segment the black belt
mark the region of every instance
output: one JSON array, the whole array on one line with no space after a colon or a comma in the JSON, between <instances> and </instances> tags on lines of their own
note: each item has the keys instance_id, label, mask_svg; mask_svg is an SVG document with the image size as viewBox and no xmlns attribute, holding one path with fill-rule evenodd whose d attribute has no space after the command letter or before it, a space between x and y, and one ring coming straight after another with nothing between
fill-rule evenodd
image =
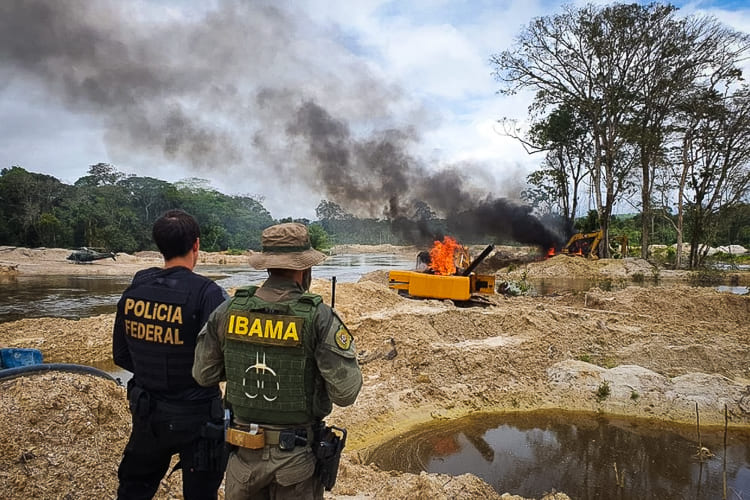
<instances>
[{"instance_id":1,"label":"black belt","mask_svg":"<svg viewBox=\"0 0 750 500\"><path fill-rule=\"evenodd\" d=\"M216 419L222 418L223 412L220 398L197 401L179 401L163 400L154 398L153 402L157 410L173 413L201 413L205 412L206 416L210 416ZM216 404L216 410L212 411Z\"/></svg>"}]
</instances>

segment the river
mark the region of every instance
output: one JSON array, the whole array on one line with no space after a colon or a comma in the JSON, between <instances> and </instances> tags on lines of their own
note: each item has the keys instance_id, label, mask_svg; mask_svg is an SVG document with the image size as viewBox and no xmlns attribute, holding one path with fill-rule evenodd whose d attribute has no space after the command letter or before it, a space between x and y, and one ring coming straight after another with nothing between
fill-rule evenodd
<instances>
[{"instance_id":1,"label":"river","mask_svg":"<svg viewBox=\"0 0 750 500\"><path fill-rule=\"evenodd\" d=\"M114 312L120 296L131 280L131 276L65 276L23 275L3 278L0 282L0 323L26 318L57 317L72 319ZM355 282L363 275L378 269L411 269L414 265L414 259L398 255L373 253L369 254L343 254L330 257L320 265L313 267L313 278L330 279L335 276L338 282ZM267 276L266 271L257 271L245 266L201 265L196 268L196 272L210 277L226 289L245 285L261 283Z\"/></svg>"}]
</instances>

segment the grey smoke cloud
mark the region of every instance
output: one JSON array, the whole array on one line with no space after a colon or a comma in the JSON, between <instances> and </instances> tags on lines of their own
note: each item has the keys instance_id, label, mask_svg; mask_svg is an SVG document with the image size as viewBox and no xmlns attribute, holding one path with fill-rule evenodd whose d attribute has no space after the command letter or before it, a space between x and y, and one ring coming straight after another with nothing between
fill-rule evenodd
<instances>
[{"instance_id":1,"label":"grey smoke cloud","mask_svg":"<svg viewBox=\"0 0 750 500\"><path fill-rule=\"evenodd\" d=\"M513 216L525 216L525 228L537 230L535 219L520 205L490 197L489 175L468 164L436 169L416 156L422 130L440 118L403 94L399 87L384 80L331 34L299 13L286 10L276 2L225 0L201 17L152 19L135 10L132 3L109 0L5 0L0 3L0 85L11 80L32 81L73 112L94 116L105 125L107 146L125 157L130 152L180 164L203 175L269 176L301 182L355 214L400 220L410 217L416 200L424 201L442 216L462 217L463 227L494 228L498 236L512 235L521 241L549 240L552 236L532 237L508 224L488 221Z\"/></svg>"},{"instance_id":2,"label":"grey smoke cloud","mask_svg":"<svg viewBox=\"0 0 750 500\"><path fill-rule=\"evenodd\" d=\"M103 117L110 133L106 139L115 148L153 153L198 169L213 169L247 163L246 137L266 124L256 122L255 95L261 87L290 88L300 95L334 106L353 119L366 115L368 98L389 102L388 87L358 82L367 73L357 59L331 43L304 19L293 17L268 2L224 1L200 19L153 21L141 20L126 2L74 0L9 0L0 3L0 58L2 79L25 78L37 80L70 109ZM350 96L344 105L336 105L332 96ZM346 81L332 75L332 70L353 76ZM319 64L321 57L329 59L330 69ZM358 92L368 86L370 94Z\"/></svg>"}]
</instances>

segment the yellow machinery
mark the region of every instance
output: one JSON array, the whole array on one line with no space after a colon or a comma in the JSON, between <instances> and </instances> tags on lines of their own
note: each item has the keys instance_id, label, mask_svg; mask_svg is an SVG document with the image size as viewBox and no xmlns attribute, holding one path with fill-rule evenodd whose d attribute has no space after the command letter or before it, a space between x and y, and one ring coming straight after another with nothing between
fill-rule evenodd
<instances>
[{"instance_id":1,"label":"yellow machinery","mask_svg":"<svg viewBox=\"0 0 750 500\"><path fill-rule=\"evenodd\" d=\"M577 233L572 236L565 246L561 249L561 253L571 255L579 255L595 259L598 258L598 247L603 235L603 231L599 231L588 233Z\"/></svg>"},{"instance_id":2,"label":"yellow machinery","mask_svg":"<svg viewBox=\"0 0 750 500\"><path fill-rule=\"evenodd\" d=\"M459 301L465 301L470 299L473 293L494 293L495 285L495 277L486 275L452 276L429 274L411 271L389 271L389 287L396 290L402 290L414 297L441 299L449 299Z\"/></svg>"},{"instance_id":3,"label":"yellow machinery","mask_svg":"<svg viewBox=\"0 0 750 500\"><path fill-rule=\"evenodd\" d=\"M599 246L603 237L603 231L599 231L588 233L577 233L572 236L565 246L561 249L560 253L571 255L579 255L595 259L599 259ZM620 243L620 252L622 257L626 257L628 252L628 239L626 235L614 237L611 239Z\"/></svg>"},{"instance_id":4,"label":"yellow machinery","mask_svg":"<svg viewBox=\"0 0 750 500\"><path fill-rule=\"evenodd\" d=\"M469 301L473 293L480 293L491 294L495 292L495 277L487 275L477 275L472 272L489 254L495 246L490 244L467 268L462 271L460 275L442 275L411 271L389 271L389 288L402 291L413 297L420 298L447 299L458 301ZM462 256L467 259L468 255L464 250Z\"/></svg>"}]
</instances>

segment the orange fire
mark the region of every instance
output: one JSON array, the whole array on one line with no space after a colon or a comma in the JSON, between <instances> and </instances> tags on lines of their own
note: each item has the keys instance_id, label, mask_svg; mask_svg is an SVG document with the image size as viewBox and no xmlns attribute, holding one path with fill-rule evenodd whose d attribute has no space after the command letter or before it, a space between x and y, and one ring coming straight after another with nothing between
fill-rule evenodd
<instances>
[{"instance_id":1,"label":"orange fire","mask_svg":"<svg viewBox=\"0 0 750 500\"><path fill-rule=\"evenodd\" d=\"M455 239L445 235L442 242L436 240L430 252L430 267L437 275L452 275L456 272L456 268L454 260L455 251L459 246Z\"/></svg>"},{"instance_id":2,"label":"orange fire","mask_svg":"<svg viewBox=\"0 0 750 500\"><path fill-rule=\"evenodd\" d=\"M554 247L550 247L547 253L547 258L555 256L556 252Z\"/></svg>"}]
</instances>

